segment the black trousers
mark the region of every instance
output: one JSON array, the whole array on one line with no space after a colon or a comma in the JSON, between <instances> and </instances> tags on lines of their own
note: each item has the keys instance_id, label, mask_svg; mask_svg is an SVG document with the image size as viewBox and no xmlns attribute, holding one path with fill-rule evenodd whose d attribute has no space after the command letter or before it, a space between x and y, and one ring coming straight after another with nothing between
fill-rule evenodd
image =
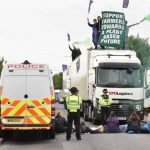
<instances>
[{"instance_id":1,"label":"black trousers","mask_svg":"<svg viewBox=\"0 0 150 150\"><path fill-rule=\"evenodd\" d=\"M106 123L107 118L110 116L110 107L101 107L101 117L102 125L105 125Z\"/></svg>"},{"instance_id":2,"label":"black trousers","mask_svg":"<svg viewBox=\"0 0 150 150\"><path fill-rule=\"evenodd\" d=\"M76 131L75 129L76 133L76 138L78 138L76 139L81 138L80 127L80 112L69 112L68 115L67 127L66 138L71 138L72 128L73 120L75 125Z\"/></svg>"}]
</instances>

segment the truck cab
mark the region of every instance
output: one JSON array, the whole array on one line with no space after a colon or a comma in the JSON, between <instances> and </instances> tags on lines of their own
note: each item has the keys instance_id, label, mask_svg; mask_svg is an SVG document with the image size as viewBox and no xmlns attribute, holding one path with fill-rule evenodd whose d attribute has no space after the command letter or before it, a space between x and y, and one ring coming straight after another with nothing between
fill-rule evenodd
<instances>
[{"instance_id":1,"label":"truck cab","mask_svg":"<svg viewBox=\"0 0 150 150\"><path fill-rule=\"evenodd\" d=\"M70 69L70 85L78 88L80 92L79 93L83 100L83 105L82 110L83 116L85 120L91 120L96 123L101 121L101 109L98 103L99 98L102 94L103 89L108 89L109 95L113 101L111 108L112 111L115 111L117 116L120 121L126 121L129 117L132 112L135 111L137 112L141 120L143 119L144 115L144 91L143 72L140 60L137 57L135 51L129 50L117 50L113 49L97 50L91 49L87 50L72 63Z\"/></svg>"},{"instance_id":2,"label":"truck cab","mask_svg":"<svg viewBox=\"0 0 150 150\"><path fill-rule=\"evenodd\" d=\"M136 111L141 119L143 119L144 115L143 108L144 110L144 88L142 68L141 64L134 51L126 50L105 50L101 56L95 56L93 68L94 66L95 70L96 78L95 76L96 84L95 96L98 101L100 95L102 95L102 90L106 87L109 92L109 96L112 98L113 102L112 107L111 105L111 110L116 112L116 116L117 115L119 120L127 120L130 115L133 111Z\"/></svg>"}]
</instances>

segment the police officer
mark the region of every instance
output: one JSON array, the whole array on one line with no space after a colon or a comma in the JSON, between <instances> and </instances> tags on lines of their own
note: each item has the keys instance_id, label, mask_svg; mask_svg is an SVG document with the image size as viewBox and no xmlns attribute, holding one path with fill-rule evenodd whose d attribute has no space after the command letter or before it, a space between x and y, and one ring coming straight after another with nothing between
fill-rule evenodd
<instances>
[{"instance_id":1,"label":"police officer","mask_svg":"<svg viewBox=\"0 0 150 150\"><path fill-rule=\"evenodd\" d=\"M107 89L103 89L102 93L103 91L103 95L100 96L99 100L99 104L101 108L101 117L102 125L105 125L107 119L110 115L110 107L112 103L112 99L110 98L108 94L108 90Z\"/></svg>"},{"instance_id":2,"label":"police officer","mask_svg":"<svg viewBox=\"0 0 150 150\"><path fill-rule=\"evenodd\" d=\"M71 95L66 98L66 103L68 111L68 120L67 125L66 140L70 140L71 138L72 126L73 120L75 125L76 131L76 136L77 140L81 140L80 127L80 106L82 102L80 97L78 96L78 92L79 92L77 88L75 87L73 87L70 89Z\"/></svg>"}]
</instances>

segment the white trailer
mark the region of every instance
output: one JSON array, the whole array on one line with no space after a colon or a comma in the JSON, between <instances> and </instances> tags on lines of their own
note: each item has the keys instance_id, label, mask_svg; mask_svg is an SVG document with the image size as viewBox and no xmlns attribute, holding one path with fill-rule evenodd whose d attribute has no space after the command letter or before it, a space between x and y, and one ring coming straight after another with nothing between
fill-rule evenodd
<instances>
[{"instance_id":1,"label":"white trailer","mask_svg":"<svg viewBox=\"0 0 150 150\"><path fill-rule=\"evenodd\" d=\"M142 69L140 61L136 56L136 52L129 50L87 50L74 61L73 61L71 65L70 70L71 88L73 85L79 89L79 93L83 100L83 115L85 120L91 120L95 123L101 120L100 110L98 102L100 95L102 95L102 91L105 87L108 89L110 97L112 98L113 102L111 109L116 112L119 120L127 120L132 111L136 111L142 120L143 119L144 91L144 86L143 82Z\"/></svg>"}]
</instances>

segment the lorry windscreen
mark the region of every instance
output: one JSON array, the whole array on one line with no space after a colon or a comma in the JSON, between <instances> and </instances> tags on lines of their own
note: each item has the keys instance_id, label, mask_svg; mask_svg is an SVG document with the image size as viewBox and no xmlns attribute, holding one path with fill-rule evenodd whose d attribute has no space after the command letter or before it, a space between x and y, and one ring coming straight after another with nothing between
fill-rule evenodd
<instances>
[{"instance_id":1,"label":"lorry windscreen","mask_svg":"<svg viewBox=\"0 0 150 150\"><path fill-rule=\"evenodd\" d=\"M137 88L142 87L143 83L142 78L142 72L141 68L122 68L124 69L120 68L103 68L99 67L98 69L97 67L97 85L99 86L106 87L104 86L110 87L127 88L127 87L130 88Z\"/></svg>"}]
</instances>

